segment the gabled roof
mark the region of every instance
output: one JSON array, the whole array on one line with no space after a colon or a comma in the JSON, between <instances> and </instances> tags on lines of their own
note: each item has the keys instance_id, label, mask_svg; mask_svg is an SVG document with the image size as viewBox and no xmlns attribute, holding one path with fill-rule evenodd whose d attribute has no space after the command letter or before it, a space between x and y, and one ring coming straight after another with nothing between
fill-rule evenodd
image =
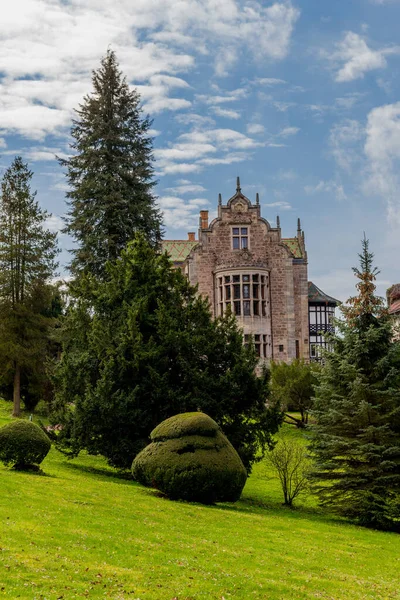
<instances>
[{"instance_id":1,"label":"gabled roof","mask_svg":"<svg viewBox=\"0 0 400 600\"><path fill-rule=\"evenodd\" d=\"M308 282L308 299L309 303L317 303L334 305L336 306L342 302L326 294L312 282Z\"/></svg>"},{"instance_id":2,"label":"gabled roof","mask_svg":"<svg viewBox=\"0 0 400 600\"><path fill-rule=\"evenodd\" d=\"M304 258L301 246L297 237L293 238L282 238L281 241L290 251L295 258Z\"/></svg>"},{"instance_id":3,"label":"gabled roof","mask_svg":"<svg viewBox=\"0 0 400 600\"><path fill-rule=\"evenodd\" d=\"M162 240L162 250L167 252L170 256L173 262L182 263L186 260L190 252L198 243L198 241L180 240ZM295 238L283 238L281 241L290 251L295 258L304 258L302 250L297 237Z\"/></svg>"},{"instance_id":4,"label":"gabled roof","mask_svg":"<svg viewBox=\"0 0 400 600\"><path fill-rule=\"evenodd\" d=\"M170 256L172 261L175 263L183 263L186 259L190 253L194 246L198 245L198 241L182 240L163 240L161 245L163 252L167 252Z\"/></svg>"}]
</instances>

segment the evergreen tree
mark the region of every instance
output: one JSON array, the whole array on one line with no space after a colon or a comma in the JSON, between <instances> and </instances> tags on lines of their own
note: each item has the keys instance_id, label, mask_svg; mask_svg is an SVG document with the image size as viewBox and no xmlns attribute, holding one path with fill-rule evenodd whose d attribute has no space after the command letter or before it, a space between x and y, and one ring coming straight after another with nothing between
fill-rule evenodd
<instances>
[{"instance_id":1,"label":"evergreen tree","mask_svg":"<svg viewBox=\"0 0 400 600\"><path fill-rule=\"evenodd\" d=\"M41 210L30 187L32 173L20 157L16 157L11 166L6 171L1 183L0 210L0 344L1 382L5 385L11 374L13 381L13 415L20 416L21 377L25 379L27 384L32 384L35 376L35 366L43 365L43 359L48 340L48 330L51 319L46 312L51 304L53 296L48 280L54 274L57 249L56 234L45 229L46 211Z\"/></svg>"},{"instance_id":2,"label":"evergreen tree","mask_svg":"<svg viewBox=\"0 0 400 600\"><path fill-rule=\"evenodd\" d=\"M254 349L245 348L234 317L213 320L207 301L201 298L180 271L173 268L167 256L157 254L143 238L139 237L122 252L120 259L108 265L108 277L102 281L92 276L81 278L86 290L70 308L64 336L65 344L56 379L58 392L54 420L64 425L59 442L76 455L82 448L93 454L103 454L115 467L128 468L137 452L147 443L150 431L163 420L177 413L201 410L216 420L239 453L247 469L271 442L271 434L277 430L282 415L275 407L265 408L268 391L267 376L257 378L254 372L257 361Z\"/></svg>"},{"instance_id":3,"label":"evergreen tree","mask_svg":"<svg viewBox=\"0 0 400 600\"><path fill-rule=\"evenodd\" d=\"M139 93L130 89L118 66L115 53L109 50L101 62L101 67L92 73L93 93L85 97L79 108L71 130L73 156L59 161L66 169L70 190L67 194L69 207L65 231L71 235L77 244L77 248L72 250L73 258L70 269L75 276L84 271L102 277L105 273L105 263L118 257L121 251L139 230L154 246L161 238L161 220L152 191L154 186L152 160L152 140L149 136L150 121L148 117L143 119Z\"/></svg>"},{"instance_id":4,"label":"evergreen tree","mask_svg":"<svg viewBox=\"0 0 400 600\"><path fill-rule=\"evenodd\" d=\"M338 513L356 519L360 524L383 529L400 529L400 344L392 341L391 327L381 299L375 296L375 279L378 272L373 266L373 256L364 235L360 257L360 268L353 269L359 281L357 285L358 295L350 299L344 311L345 320L339 324L339 333L333 340L334 352L327 354L315 395L313 414L317 424L313 426L311 449L315 459L314 477L318 480L317 490L323 504L330 506Z\"/></svg>"}]
</instances>

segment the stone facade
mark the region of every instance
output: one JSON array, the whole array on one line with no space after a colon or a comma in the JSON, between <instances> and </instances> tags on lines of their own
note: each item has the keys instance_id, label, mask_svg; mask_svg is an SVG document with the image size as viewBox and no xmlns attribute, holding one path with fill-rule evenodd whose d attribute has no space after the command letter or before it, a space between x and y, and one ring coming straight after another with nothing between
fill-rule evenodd
<instances>
[{"instance_id":1,"label":"stone facade","mask_svg":"<svg viewBox=\"0 0 400 600\"><path fill-rule=\"evenodd\" d=\"M297 237L282 239L279 218L276 227L272 227L261 215L258 194L254 205L242 192L238 180L236 193L224 205L219 197L217 218L208 223L208 211L201 211L198 239L191 232L188 241L164 241L164 248L170 253L175 265L183 269L191 283L198 285L199 292L209 299L214 316L222 315L229 309L235 314L243 331L245 341L252 336L260 357L267 361L273 359L289 362L295 358L309 359L308 278L304 235L298 222ZM182 248L186 242L187 252Z\"/></svg>"},{"instance_id":2,"label":"stone facade","mask_svg":"<svg viewBox=\"0 0 400 600\"><path fill-rule=\"evenodd\" d=\"M396 340L400 340L400 284L395 284L387 291L388 309L392 319L393 323L393 327L394 337Z\"/></svg>"}]
</instances>

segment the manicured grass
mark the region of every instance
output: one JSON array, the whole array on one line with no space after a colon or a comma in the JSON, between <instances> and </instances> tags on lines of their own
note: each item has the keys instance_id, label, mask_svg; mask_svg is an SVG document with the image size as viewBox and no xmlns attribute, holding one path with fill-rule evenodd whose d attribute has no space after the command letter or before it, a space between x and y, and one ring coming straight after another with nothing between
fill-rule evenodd
<instances>
[{"instance_id":1,"label":"manicured grass","mask_svg":"<svg viewBox=\"0 0 400 600\"><path fill-rule=\"evenodd\" d=\"M258 465L249 479L239 503L207 506L169 501L131 481L118 476L100 457L81 456L70 462L53 448L42 465L46 476L11 471L0 464L0 598L20 598L36 600L99 598L154 600L291 599L320 598L340 600L399 598L400 537L357 527L324 514L308 498L296 511L283 508L278 484L264 464ZM9 405L0 402L0 425L9 421ZM289 434L296 435L292 427Z\"/></svg>"}]
</instances>

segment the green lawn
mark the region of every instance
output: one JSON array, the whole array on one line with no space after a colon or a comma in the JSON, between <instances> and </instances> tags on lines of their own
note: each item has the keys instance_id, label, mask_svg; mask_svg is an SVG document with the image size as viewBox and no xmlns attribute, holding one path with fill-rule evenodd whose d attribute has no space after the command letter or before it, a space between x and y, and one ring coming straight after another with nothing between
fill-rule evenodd
<instances>
[{"instance_id":1,"label":"green lawn","mask_svg":"<svg viewBox=\"0 0 400 600\"><path fill-rule=\"evenodd\" d=\"M282 507L278 484L264 465L258 465L249 479L241 500L235 504L221 504L213 507L169 501L131 481L120 477L99 457L81 456L69 462L53 448L42 465L46 476L11 471L0 464L0 598L52 599L99 598L155 600L289 599L320 598L339 600L399 598L400 536L366 530L335 519L319 511L311 498L295 511ZM9 420L10 405L0 401L0 426Z\"/></svg>"}]
</instances>

